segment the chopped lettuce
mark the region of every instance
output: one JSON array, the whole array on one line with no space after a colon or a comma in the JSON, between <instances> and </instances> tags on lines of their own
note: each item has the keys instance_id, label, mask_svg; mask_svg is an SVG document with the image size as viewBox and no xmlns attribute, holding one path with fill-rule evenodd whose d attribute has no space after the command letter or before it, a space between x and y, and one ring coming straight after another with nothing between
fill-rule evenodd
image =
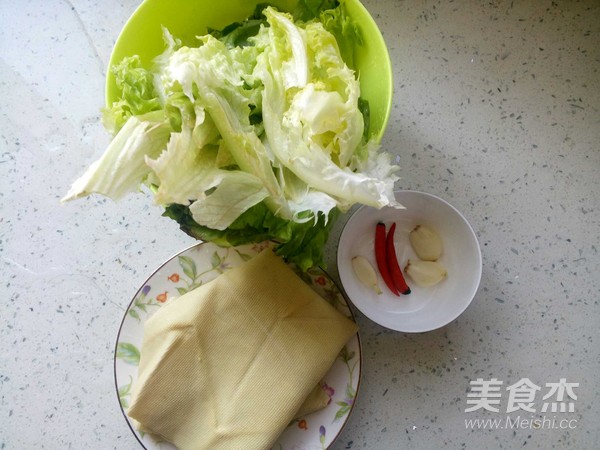
<instances>
[{"instance_id":1,"label":"chopped lettuce","mask_svg":"<svg viewBox=\"0 0 600 450\"><path fill-rule=\"evenodd\" d=\"M172 204L166 207L164 215L178 222L183 231L196 239L213 242L222 246L233 246L251 243L256 243L268 240L273 240L279 243L276 248L276 253L288 260L293 262L304 271L314 266L323 264L323 249L327 241L332 226L339 214L339 210L333 210L328 217L320 216L317 222L298 222L282 219L276 216L261 202L252 207L243 213L225 230L218 230L201 225L195 221L189 208L178 204Z\"/></svg>"},{"instance_id":2,"label":"chopped lettuce","mask_svg":"<svg viewBox=\"0 0 600 450\"><path fill-rule=\"evenodd\" d=\"M368 173L354 171L348 166L363 137L363 119L358 107L360 87L352 71L345 65L338 52L335 39L317 22L308 24L304 29L296 27L288 16L268 8L265 13L270 24L268 50L261 54L255 70L264 87L262 111L267 140L278 161L309 186L339 200L339 206L355 203L360 203L380 208L394 202L393 190L395 177L375 178ZM315 55L309 61L308 54ZM307 72L312 75L308 81Z\"/></svg>"},{"instance_id":3,"label":"chopped lettuce","mask_svg":"<svg viewBox=\"0 0 600 450\"><path fill-rule=\"evenodd\" d=\"M337 9L338 3L336 0L299 0L293 12L294 21L307 22L319 17L322 11Z\"/></svg>"},{"instance_id":4,"label":"chopped lettuce","mask_svg":"<svg viewBox=\"0 0 600 450\"><path fill-rule=\"evenodd\" d=\"M345 8L341 5L337 8L329 8L321 11L319 15L320 21L323 25L325 29L333 35L338 43L340 54L345 62L351 69L355 69L354 54L355 49L363 45L363 37L357 24L348 16Z\"/></svg>"},{"instance_id":5,"label":"chopped lettuce","mask_svg":"<svg viewBox=\"0 0 600 450\"><path fill-rule=\"evenodd\" d=\"M116 200L131 192L136 191L152 171L146 163L146 157L157 157L166 146L172 131L162 111L156 111L140 116L134 116L130 117L114 138L100 159L96 161L75 181L62 201L67 201L94 193L98 193Z\"/></svg>"},{"instance_id":6,"label":"chopped lettuce","mask_svg":"<svg viewBox=\"0 0 600 450\"><path fill-rule=\"evenodd\" d=\"M334 7L334 0L302 0L293 15L280 12L271 6L259 5L252 18L198 38L198 47L185 47L164 29L166 51L156 59L153 70L143 68L138 57L126 58L113 69L121 98L104 111L104 124L115 136L104 155L76 181L64 201L96 192L117 199L145 184L150 185L156 203L165 206L165 215L177 221L185 232L197 238L225 245L236 245L270 239L279 241L278 252L304 269L322 263L324 245L335 218L355 204L398 207L393 192L397 168L375 143L367 140L368 106L360 97L360 86L353 68L352 49L360 40L358 29L346 14L342 4Z\"/></svg>"},{"instance_id":7,"label":"chopped lettuce","mask_svg":"<svg viewBox=\"0 0 600 450\"><path fill-rule=\"evenodd\" d=\"M148 70L143 68L139 56L135 55L130 57L125 58L118 64L111 69L114 75L117 88L120 94L120 100L116 102L109 108L103 109L103 124L112 135L116 134L125 124L130 117L137 116L153 111L161 110L162 106L154 87L154 75Z\"/></svg>"}]
</instances>

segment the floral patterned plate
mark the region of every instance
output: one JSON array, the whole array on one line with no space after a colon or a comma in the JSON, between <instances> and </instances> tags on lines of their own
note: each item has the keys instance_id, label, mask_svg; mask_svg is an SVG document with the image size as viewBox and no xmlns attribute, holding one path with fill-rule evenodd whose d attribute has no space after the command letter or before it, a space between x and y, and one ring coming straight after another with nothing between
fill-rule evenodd
<instances>
[{"instance_id":1,"label":"floral patterned plate","mask_svg":"<svg viewBox=\"0 0 600 450\"><path fill-rule=\"evenodd\" d=\"M123 318L117 338L114 361L115 383L122 411L130 427L143 447L147 449L173 449L172 445L155 441L149 436L137 431L126 414L133 384L136 380L142 340L144 323L157 309L170 300L213 279L231 268L239 265L273 244L266 242L261 244L227 248L223 248L211 243L202 243L192 246L165 262L150 276L134 296ZM328 448L341 432L353 407L359 386L361 367L361 350L358 332L344 347L330 370L321 382L321 386L330 398L328 406L321 410L293 421L284 431L274 446L272 450L307 450ZM344 314L354 320L351 310L337 286L323 270L314 268L305 273L298 273L307 284Z\"/></svg>"}]
</instances>

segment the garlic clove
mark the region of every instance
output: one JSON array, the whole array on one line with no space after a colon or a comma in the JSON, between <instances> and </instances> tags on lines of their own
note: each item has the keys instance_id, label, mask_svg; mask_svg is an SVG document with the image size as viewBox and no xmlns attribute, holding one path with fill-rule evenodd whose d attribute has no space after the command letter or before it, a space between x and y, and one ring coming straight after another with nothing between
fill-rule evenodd
<instances>
[{"instance_id":1,"label":"garlic clove","mask_svg":"<svg viewBox=\"0 0 600 450\"><path fill-rule=\"evenodd\" d=\"M447 275L447 270L439 262L433 261L411 260L409 259L404 271L416 284L422 287L427 287L435 285L444 279Z\"/></svg>"},{"instance_id":2,"label":"garlic clove","mask_svg":"<svg viewBox=\"0 0 600 450\"><path fill-rule=\"evenodd\" d=\"M425 225L417 225L409 234L409 240L413 249L419 258L426 261L436 261L441 255L443 250L443 246L441 238L437 232L431 228Z\"/></svg>"},{"instance_id":3,"label":"garlic clove","mask_svg":"<svg viewBox=\"0 0 600 450\"><path fill-rule=\"evenodd\" d=\"M382 292L378 284L378 279L375 270L368 260L364 257L359 255L352 258L352 265L355 273L358 279L366 286L373 289L379 296Z\"/></svg>"}]
</instances>

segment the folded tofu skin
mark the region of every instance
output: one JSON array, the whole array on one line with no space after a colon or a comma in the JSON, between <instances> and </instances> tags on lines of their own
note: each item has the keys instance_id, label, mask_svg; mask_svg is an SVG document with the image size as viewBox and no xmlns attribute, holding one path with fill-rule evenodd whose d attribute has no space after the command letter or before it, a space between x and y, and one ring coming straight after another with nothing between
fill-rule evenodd
<instances>
[{"instance_id":1,"label":"folded tofu skin","mask_svg":"<svg viewBox=\"0 0 600 450\"><path fill-rule=\"evenodd\" d=\"M248 261L198 288L170 301L151 317L145 324L138 378L134 386L128 416L144 431L160 437L181 449L267 449L271 447L333 364L341 349L357 331L357 325L338 311L303 282L283 260L267 249Z\"/></svg>"}]
</instances>

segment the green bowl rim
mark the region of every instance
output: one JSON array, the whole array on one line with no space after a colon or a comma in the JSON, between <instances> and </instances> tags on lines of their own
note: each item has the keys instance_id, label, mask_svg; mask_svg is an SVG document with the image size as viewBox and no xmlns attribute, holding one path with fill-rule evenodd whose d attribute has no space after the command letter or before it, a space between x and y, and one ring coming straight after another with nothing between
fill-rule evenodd
<instances>
[{"instance_id":1,"label":"green bowl rim","mask_svg":"<svg viewBox=\"0 0 600 450\"><path fill-rule=\"evenodd\" d=\"M394 86L392 64L387 45L383 36L375 20L366 7L358 0L339 0L343 2L351 2L371 19L375 33L371 35L371 38L376 39L378 44L383 49L385 58L386 79L388 80L387 91L391 93L387 98L384 104L384 111L383 118L380 129L377 134L373 136L378 143L381 142L387 128L393 103L394 91ZM105 106L110 108L112 101L109 97L109 91L111 80L111 68L119 61L113 61L115 57L115 49L117 49L123 37L123 32L136 17L142 13L148 0L143 0L129 17L123 26L113 46L106 71L105 88Z\"/></svg>"}]
</instances>

